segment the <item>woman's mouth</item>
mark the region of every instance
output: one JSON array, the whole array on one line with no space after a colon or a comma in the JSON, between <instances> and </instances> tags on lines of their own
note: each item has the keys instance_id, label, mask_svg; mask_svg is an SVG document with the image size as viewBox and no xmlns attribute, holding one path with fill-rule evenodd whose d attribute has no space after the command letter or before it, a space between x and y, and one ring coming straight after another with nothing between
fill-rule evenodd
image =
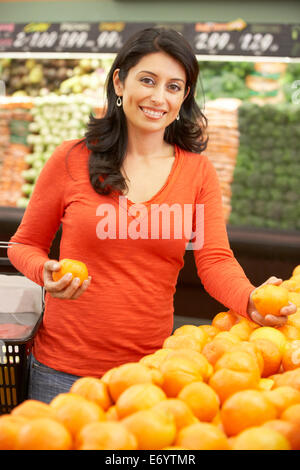
<instances>
[{"instance_id":1,"label":"woman's mouth","mask_svg":"<svg viewBox=\"0 0 300 470\"><path fill-rule=\"evenodd\" d=\"M140 108L144 113L146 116L152 119L160 119L166 112L162 110L155 110L148 108L144 107L140 107Z\"/></svg>"}]
</instances>

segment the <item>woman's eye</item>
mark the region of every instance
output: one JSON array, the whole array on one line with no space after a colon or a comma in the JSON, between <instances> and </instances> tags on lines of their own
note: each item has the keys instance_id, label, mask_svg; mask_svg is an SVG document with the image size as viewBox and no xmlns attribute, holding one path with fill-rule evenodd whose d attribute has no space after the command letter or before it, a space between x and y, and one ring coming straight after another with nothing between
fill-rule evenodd
<instances>
[{"instance_id":1,"label":"woman's eye","mask_svg":"<svg viewBox=\"0 0 300 470\"><path fill-rule=\"evenodd\" d=\"M175 84L170 84L169 87L172 91L180 91L181 89L182 88L178 85L174 83Z\"/></svg>"},{"instance_id":2,"label":"woman's eye","mask_svg":"<svg viewBox=\"0 0 300 470\"><path fill-rule=\"evenodd\" d=\"M145 77L140 80L143 82L143 83L151 85L154 84L154 80L152 78L148 77Z\"/></svg>"}]
</instances>

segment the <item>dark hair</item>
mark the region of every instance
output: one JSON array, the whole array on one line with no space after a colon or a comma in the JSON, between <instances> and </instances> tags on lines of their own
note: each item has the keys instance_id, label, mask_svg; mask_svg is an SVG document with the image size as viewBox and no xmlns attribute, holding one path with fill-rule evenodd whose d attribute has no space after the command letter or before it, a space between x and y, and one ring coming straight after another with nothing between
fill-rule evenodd
<instances>
[{"instance_id":1,"label":"dark hair","mask_svg":"<svg viewBox=\"0 0 300 470\"><path fill-rule=\"evenodd\" d=\"M115 92L113 81L113 74L116 69L120 69L119 74L120 79L123 83L130 69L136 65L145 55L155 52L165 52L183 65L186 75L186 90L190 87L189 93L181 106L180 119L173 122L166 128L164 138L166 142L177 145L183 149L200 154L206 147L208 141L203 132L207 122L196 102L195 95L199 71L198 63L191 47L181 34L174 30L159 28L148 28L134 34L124 45L115 58L107 78L106 87L107 106L104 117L98 118L91 115L84 140L87 147L90 151L89 164L89 175L91 184L98 194L108 194L113 190L118 190L122 192L128 188L121 172L121 168L126 152L128 140L126 118L122 107L116 107L117 96Z\"/></svg>"}]
</instances>

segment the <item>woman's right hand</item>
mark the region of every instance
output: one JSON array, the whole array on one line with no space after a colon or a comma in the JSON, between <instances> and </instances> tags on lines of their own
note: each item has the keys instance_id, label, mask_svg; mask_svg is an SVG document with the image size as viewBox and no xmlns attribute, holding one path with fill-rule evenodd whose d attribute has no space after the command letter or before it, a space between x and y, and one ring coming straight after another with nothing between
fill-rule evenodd
<instances>
[{"instance_id":1,"label":"woman's right hand","mask_svg":"<svg viewBox=\"0 0 300 470\"><path fill-rule=\"evenodd\" d=\"M45 261L43 274L44 280L44 288L51 296L56 298L74 300L78 298L88 287L91 281L91 276L88 277L88 280L84 281L80 287L79 285L79 279L77 278L72 279L72 274L68 273L62 277L59 281L55 282L52 277L52 272L59 271L60 265L58 261L54 260Z\"/></svg>"}]
</instances>

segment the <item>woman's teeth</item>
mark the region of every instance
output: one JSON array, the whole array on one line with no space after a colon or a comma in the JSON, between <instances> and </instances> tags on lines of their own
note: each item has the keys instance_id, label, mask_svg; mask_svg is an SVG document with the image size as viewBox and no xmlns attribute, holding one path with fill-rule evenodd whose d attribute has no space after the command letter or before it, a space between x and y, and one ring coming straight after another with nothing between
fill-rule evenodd
<instances>
[{"instance_id":1,"label":"woman's teeth","mask_svg":"<svg viewBox=\"0 0 300 470\"><path fill-rule=\"evenodd\" d=\"M148 109L142 107L141 109L142 109L144 113L150 116L155 118L159 118L163 116L165 113L162 111L155 111Z\"/></svg>"}]
</instances>

